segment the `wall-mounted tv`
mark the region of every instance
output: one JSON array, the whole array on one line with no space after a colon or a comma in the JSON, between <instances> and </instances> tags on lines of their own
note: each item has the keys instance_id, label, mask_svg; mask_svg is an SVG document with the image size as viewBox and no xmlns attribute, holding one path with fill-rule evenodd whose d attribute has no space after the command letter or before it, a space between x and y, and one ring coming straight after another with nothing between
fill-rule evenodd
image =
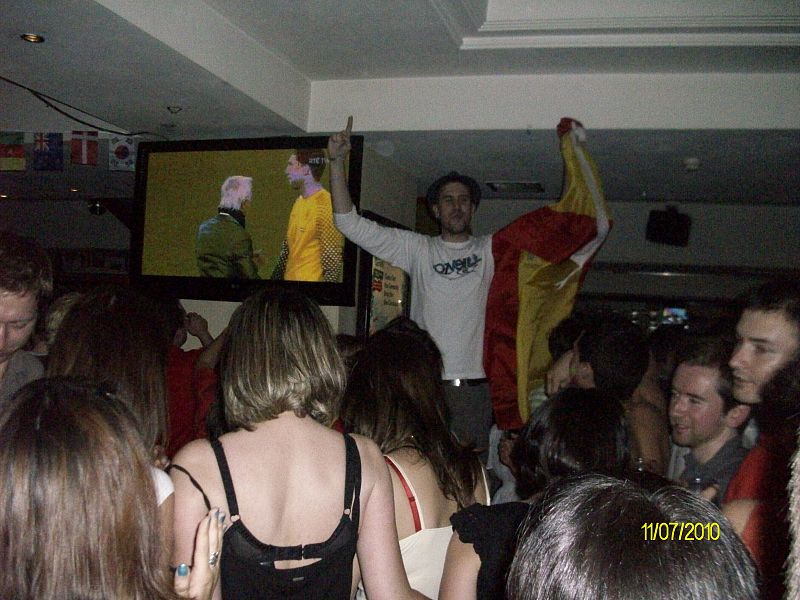
<instances>
[{"instance_id":1,"label":"wall-mounted tv","mask_svg":"<svg viewBox=\"0 0 800 600\"><path fill-rule=\"evenodd\" d=\"M342 237L332 224L326 136L149 142L140 143L138 150L131 242L131 279L135 285L181 298L240 301L264 285L298 288L321 304L351 306L355 303L356 247ZM348 186L355 205L359 203L363 148L363 137L354 135L347 166Z\"/></svg>"}]
</instances>

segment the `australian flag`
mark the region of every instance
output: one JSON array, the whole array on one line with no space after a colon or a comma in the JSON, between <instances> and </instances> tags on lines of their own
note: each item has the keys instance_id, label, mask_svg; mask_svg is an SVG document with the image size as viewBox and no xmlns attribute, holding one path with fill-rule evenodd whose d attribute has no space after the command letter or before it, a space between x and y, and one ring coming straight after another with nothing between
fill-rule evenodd
<instances>
[{"instance_id":1,"label":"australian flag","mask_svg":"<svg viewBox=\"0 0 800 600\"><path fill-rule=\"evenodd\" d=\"M63 170L64 157L63 152L63 133L46 133L38 132L34 134L33 159L33 169L41 171L59 171Z\"/></svg>"}]
</instances>

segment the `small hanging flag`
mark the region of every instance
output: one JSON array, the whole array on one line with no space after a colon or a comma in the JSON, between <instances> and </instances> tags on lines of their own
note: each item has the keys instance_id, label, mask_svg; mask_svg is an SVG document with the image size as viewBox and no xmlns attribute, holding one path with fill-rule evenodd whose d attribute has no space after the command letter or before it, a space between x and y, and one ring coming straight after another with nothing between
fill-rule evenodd
<instances>
[{"instance_id":1,"label":"small hanging flag","mask_svg":"<svg viewBox=\"0 0 800 600\"><path fill-rule=\"evenodd\" d=\"M24 132L0 132L0 171L24 171L26 167L24 144Z\"/></svg>"},{"instance_id":2,"label":"small hanging flag","mask_svg":"<svg viewBox=\"0 0 800 600\"><path fill-rule=\"evenodd\" d=\"M72 131L71 146L71 164L97 166L99 145L97 131Z\"/></svg>"},{"instance_id":3,"label":"small hanging flag","mask_svg":"<svg viewBox=\"0 0 800 600\"><path fill-rule=\"evenodd\" d=\"M120 171L135 171L135 142L133 138L129 137L124 138L114 137L109 141L109 170Z\"/></svg>"},{"instance_id":4,"label":"small hanging flag","mask_svg":"<svg viewBox=\"0 0 800 600\"><path fill-rule=\"evenodd\" d=\"M33 159L33 169L39 171L59 171L63 170L64 157L63 156L63 133L48 133L38 132L34 134Z\"/></svg>"}]
</instances>

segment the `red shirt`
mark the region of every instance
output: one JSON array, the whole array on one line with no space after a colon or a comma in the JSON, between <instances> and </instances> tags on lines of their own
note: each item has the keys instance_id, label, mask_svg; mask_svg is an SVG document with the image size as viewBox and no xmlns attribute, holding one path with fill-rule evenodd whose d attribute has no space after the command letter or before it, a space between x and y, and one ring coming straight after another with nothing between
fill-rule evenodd
<instances>
[{"instance_id":1,"label":"red shirt","mask_svg":"<svg viewBox=\"0 0 800 600\"><path fill-rule=\"evenodd\" d=\"M217 378L215 370L205 367L197 367L197 361L202 349L185 351L175 346L171 346L168 354L167 371L167 397L169 428L168 442L166 450L167 456L171 459L180 448L192 440L205 437L205 419L209 408L215 397Z\"/></svg>"}]
</instances>

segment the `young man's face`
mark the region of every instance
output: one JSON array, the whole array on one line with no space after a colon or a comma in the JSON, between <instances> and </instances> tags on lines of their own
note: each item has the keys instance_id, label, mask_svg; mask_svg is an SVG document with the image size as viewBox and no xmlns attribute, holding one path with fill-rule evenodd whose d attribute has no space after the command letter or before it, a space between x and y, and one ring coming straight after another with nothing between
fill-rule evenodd
<instances>
[{"instance_id":1,"label":"young man's face","mask_svg":"<svg viewBox=\"0 0 800 600\"><path fill-rule=\"evenodd\" d=\"M31 292L17 293L0 290L0 365L5 365L14 353L27 343L34 330L37 317L37 296Z\"/></svg>"},{"instance_id":2,"label":"young man's face","mask_svg":"<svg viewBox=\"0 0 800 600\"><path fill-rule=\"evenodd\" d=\"M718 450L719 442L729 430L724 411L724 401L718 392L719 372L716 368L691 365L683 363L676 369L672 382L672 391L669 407L669 417L672 428L672 439L675 444L700 451L709 446L715 446L709 458Z\"/></svg>"},{"instance_id":3,"label":"young man's face","mask_svg":"<svg viewBox=\"0 0 800 600\"><path fill-rule=\"evenodd\" d=\"M469 190L464 184L457 182L449 182L440 189L438 203L432 206L434 215L440 222L442 233L446 235L460 235L468 233L474 210L474 206L471 201Z\"/></svg>"},{"instance_id":4,"label":"young man's face","mask_svg":"<svg viewBox=\"0 0 800 600\"><path fill-rule=\"evenodd\" d=\"M800 331L797 325L790 321L783 310L767 311L749 309L744 311L737 325L737 345L729 363L733 371L734 379L734 395L740 402L753 404L761 402L761 390L763 385L798 352L800 345Z\"/></svg>"},{"instance_id":5,"label":"young man's face","mask_svg":"<svg viewBox=\"0 0 800 600\"><path fill-rule=\"evenodd\" d=\"M285 171L285 173L290 184L295 188L302 187L308 172L308 166L298 162L296 155L293 154L289 157Z\"/></svg>"}]
</instances>

